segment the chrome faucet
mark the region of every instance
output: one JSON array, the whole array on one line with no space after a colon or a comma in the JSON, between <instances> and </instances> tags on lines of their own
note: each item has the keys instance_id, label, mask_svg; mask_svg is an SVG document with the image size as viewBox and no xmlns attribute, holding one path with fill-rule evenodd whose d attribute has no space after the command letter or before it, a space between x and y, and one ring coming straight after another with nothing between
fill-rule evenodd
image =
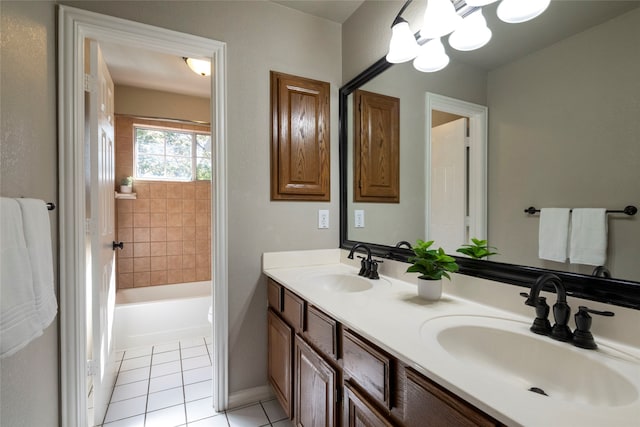
<instances>
[{"instance_id":1,"label":"chrome faucet","mask_svg":"<svg viewBox=\"0 0 640 427\"><path fill-rule=\"evenodd\" d=\"M373 260L370 248L362 243L356 243L351 249L349 255L346 257L353 260L354 256L354 252L359 248L364 248L367 254L366 259L362 257L361 264L361 268L358 274L359 276L363 276L372 279L380 279L377 271L378 263L383 261Z\"/></svg>"},{"instance_id":2,"label":"chrome faucet","mask_svg":"<svg viewBox=\"0 0 640 427\"><path fill-rule=\"evenodd\" d=\"M527 297L525 304L536 308L536 319L530 329L535 333L551 336L554 339L561 341L570 341L573 335L568 325L571 310L566 301L566 291L560 278L556 274L548 273L539 277L531 288L531 290ZM553 311L555 323L551 329L547 317L549 312L549 308L544 297L539 296L541 290L547 283L551 283L554 287L557 295L557 300L553 307Z\"/></svg>"}]
</instances>

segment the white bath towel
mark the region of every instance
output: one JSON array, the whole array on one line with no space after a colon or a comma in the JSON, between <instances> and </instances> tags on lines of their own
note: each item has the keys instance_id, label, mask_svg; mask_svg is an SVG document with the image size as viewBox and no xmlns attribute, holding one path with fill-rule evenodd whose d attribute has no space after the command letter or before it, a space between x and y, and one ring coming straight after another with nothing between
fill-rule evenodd
<instances>
[{"instance_id":1,"label":"white bath towel","mask_svg":"<svg viewBox=\"0 0 640 427\"><path fill-rule=\"evenodd\" d=\"M25 240L31 262L36 310L40 317L43 329L49 326L56 316L58 307L55 294L52 250L49 212L44 201L35 199L21 198L17 200L21 208Z\"/></svg>"},{"instance_id":2,"label":"white bath towel","mask_svg":"<svg viewBox=\"0 0 640 427\"><path fill-rule=\"evenodd\" d=\"M20 206L16 200L7 198L0 198L0 358L10 356L26 346L30 342L42 334L42 323L36 309L31 264L24 237L23 224Z\"/></svg>"},{"instance_id":3,"label":"white bath towel","mask_svg":"<svg viewBox=\"0 0 640 427\"><path fill-rule=\"evenodd\" d=\"M592 208L590 209L573 209L571 223L570 262L576 264L583 264L597 266L604 265L606 260L607 242L607 218L606 209L602 208Z\"/></svg>"},{"instance_id":4,"label":"white bath towel","mask_svg":"<svg viewBox=\"0 0 640 427\"><path fill-rule=\"evenodd\" d=\"M569 220L570 208L544 208L540 210L539 231L539 258L559 262L565 262L567 258L567 246L569 231Z\"/></svg>"}]
</instances>

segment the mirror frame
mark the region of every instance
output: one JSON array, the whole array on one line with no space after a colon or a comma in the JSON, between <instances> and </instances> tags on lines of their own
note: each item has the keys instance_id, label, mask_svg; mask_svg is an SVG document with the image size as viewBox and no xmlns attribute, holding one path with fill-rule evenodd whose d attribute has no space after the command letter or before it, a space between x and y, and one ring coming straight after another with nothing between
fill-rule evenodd
<instances>
[{"instance_id":1,"label":"mirror frame","mask_svg":"<svg viewBox=\"0 0 640 427\"><path fill-rule=\"evenodd\" d=\"M581 274L484 260L476 260L464 257L454 256L460 267L459 273L476 277L529 288L541 274L552 272L562 279L568 295L579 298L640 310L640 282L617 279L608 279ZM358 242L348 239L347 233L348 227L347 173L350 162L347 157L348 125L349 112L348 95L386 70L393 66L383 57L347 83L339 91L339 166L340 188L340 248L349 250ZM411 250L369 242L361 242L367 244L374 256L405 262L413 254ZM545 287L546 291L554 292L553 287Z\"/></svg>"}]
</instances>

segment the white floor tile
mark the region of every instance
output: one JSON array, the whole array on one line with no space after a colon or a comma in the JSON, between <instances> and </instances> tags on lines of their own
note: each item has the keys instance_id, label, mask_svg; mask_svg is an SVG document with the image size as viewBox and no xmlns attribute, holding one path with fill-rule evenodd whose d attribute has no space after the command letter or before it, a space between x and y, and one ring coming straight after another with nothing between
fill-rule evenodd
<instances>
[{"instance_id":1,"label":"white floor tile","mask_svg":"<svg viewBox=\"0 0 640 427\"><path fill-rule=\"evenodd\" d=\"M224 413L221 414L216 416L203 419L193 422L189 422L188 425L190 427L230 427L226 417Z\"/></svg>"},{"instance_id":2,"label":"white floor tile","mask_svg":"<svg viewBox=\"0 0 640 427\"><path fill-rule=\"evenodd\" d=\"M180 349L179 348L179 343L177 342L169 342L171 343L166 343L155 345L154 344L153 351L154 354L159 353L176 350Z\"/></svg>"},{"instance_id":3,"label":"white floor tile","mask_svg":"<svg viewBox=\"0 0 640 427\"><path fill-rule=\"evenodd\" d=\"M152 346L146 346L142 347L138 347L130 349L126 349L124 352L124 359L128 359L135 358L143 356L148 356L152 354Z\"/></svg>"},{"instance_id":4,"label":"white floor tile","mask_svg":"<svg viewBox=\"0 0 640 427\"><path fill-rule=\"evenodd\" d=\"M174 361L180 360L180 351L178 350L172 350L174 351L170 351L154 354L152 359L153 365Z\"/></svg>"},{"instance_id":5,"label":"white floor tile","mask_svg":"<svg viewBox=\"0 0 640 427\"><path fill-rule=\"evenodd\" d=\"M144 380L121 385L114 388L113 393L111 397L111 402L115 402L136 397L143 396L147 395L149 382L147 379Z\"/></svg>"},{"instance_id":6,"label":"white floor tile","mask_svg":"<svg viewBox=\"0 0 640 427\"><path fill-rule=\"evenodd\" d=\"M204 337L194 337L196 338L181 340L180 343L182 349L183 349L192 347L205 345L205 342Z\"/></svg>"},{"instance_id":7,"label":"white floor tile","mask_svg":"<svg viewBox=\"0 0 640 427\"><path fill-rule=\"evenodd\" d=\"M170 374L177 373L181 371L181 365L180 361L171 362L160 364L155 365L151 367L151 378Z\"/></svg>"},{"instance_id":8,"label":"white floor tile","mask_svg":"<svg viewBox=\"0 0 640 427\"><path fill-rule=\"evenodd\" d=\"M141 368L127 371L120 371L117 377L116 385L121 385L139 381L144 380L149 378L149 372L150 368L148 367Z\"/></svg>"},{"instance_id":9,"label":"white floor tile","mask_svg":"<svg viewBox=\"0 0 640 427\"><path fill-rule=\"evenodd\" d=\"M153 427L174 427L182 425L186 423L185 410L184 404L146 413L146 426Z\"/></svg>"},{"instance_id":10,"label":"white floor tile","mask_svg":"<svg viewBox=\"0 0 640 427\"><path fill-rule=\"evenodd\" d=\"M277 399L261 402L262 405L269 419L269 421L273 423L288 418L284 410L281 405Z\"/></svg>"},{"instance_id":11,"label":"white floor tile","mask_svg":"<svg viewBox=\"0 0 640 427\"><path fill-rule=\"evenodd\" d=\"M150 393L148 397L147 406L147 410L148 412L170 407L175 405L184 403L184 395L182 387L170 389L154 393Z\"/></svg>"},{"instance_id":12,"label":"white floor tile","mask_svg":"<svg viewBox=\"0 0 640 427\"><path fill-rule=\"evenodd\" d=\"M208 356L208 354L207 349L205 345L201 345L199 346L187 348L183 348L181 351L181 355L182 359L193 358L193 357L204 356Z\"/></svg>"},{"instance_id":13,"label":"white floor tile","mask_svg":"<svg viewBox=\"0 0 640 427\"><path fill-rule=\"evenodd\" d=\"M121 372L124 371L146 367L151 365L151 356L142 356L140 357L123 360L120 369Z\"/></svg>"},{"instance_id":14,"label":"white floor tile","mask_svg":"<svg viewBox=\"0 0 640 427\"><path fill-rule=\"evenodd\" d=\"M227 412L227 417L231 427L255 427L262 426L269 423L268 419L260 404L258 404L230 411Z\"/></svg>"},{"instance_id":15,"label":"white floor tile","mask_svg":"<svg viewBox=\"0 0 640 427\"><path fill-rule=\"evenodd\" d=\"M108 423L103 424L103 427L144 427L145 415L136 416Z\"/></svg>"},{"instance_id":16,"label":"white floor tile","mask_svg":"<svg viewBox=\"0 0 640 427\"><path fill-rule=\"evenodd\" d=\"M213 403L211 398L203 398L205 399L196 400L186 403L187 415L187 420L190 424L195 421L206 418L217 416L222 416L223 420L224 420L223 425L228 425L224 413L219 413L215 411L213 407ZM219 424L222 420L216 420Z\"/></svg>"},{"instance_id":17,"label":"white floor tile","mask_svg":"<svg viewBox=\"0 0 640 427\"><path fill-rule=\"evenodd\" d=\"M114 421L130 417L137 415L144 414L147 396L143 396L118 402L111 403L108 407L105 419L105 423Z\"/></svg>"},{"instance_id":18,"label":"white floor tile","mask_svg":"<svg viewBox=\"0 0 640 427\"><path fill-rule=\"evenodd\" d=\"M211 397L212 395L212 380L192 384L186 385L184 388L185 399L187 402L204 398Z\"/></svg>"},{"instance_id":19,"label":"white floor tile","mask_svg":"<svg viewBox=\"0 0 640 427\"><path fill-rule=\"evenodd\" d=\"M294 425L289 419L285 419L274 423L272 423L272 427L294 427Z\"/></svg>"},{"instance_id":20,"label":"white floor tile","mask_svg":"<svg viewBox=\"0 0 640 427\"><path fill-rule=\"evenodd\" d=\"M149 386L149 393L152 393L160 391L178 387L182 387L182 375L179 371L178 373L170 374L162 376L151 378Z\"/></svg>"},{"instance_id":21,"label":"white floor tile","mask_svg":"<svg viewBox=\"0 0 640 427\"><path fill-rule=\"evenodd\" d=\"M212 379L212 369L210 365L205 367L199 368L183 372L183 377L185 385L203 381L210 380Z\"/></svg>"},{"instance_id":22,"label":"white floor tile","mask_svg":"<svg viewBox=\"0 0 640 427\"><path fill-rule=\"evenodd\" d=\"M184 359L182 363L182 369L185 371L202 367L211 366L211 362L208 356L193 357L195 358Z\"/></svg>"}]
</instances>

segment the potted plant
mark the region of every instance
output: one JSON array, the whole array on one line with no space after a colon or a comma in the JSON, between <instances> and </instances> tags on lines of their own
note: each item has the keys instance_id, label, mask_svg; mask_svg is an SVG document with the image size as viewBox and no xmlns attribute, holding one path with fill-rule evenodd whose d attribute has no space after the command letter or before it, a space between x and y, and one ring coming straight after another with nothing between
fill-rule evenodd
<instances>
[{"instance_id":1,"label":"potted plant","mask_svg":"<svg viewBox=\"0 0 640 427\"><path fill-rule=\"evenodd\" d=\"M123 193L132 193L133 178L132 176L128 176L128 177L123 178L120 183L120 192Z\"/></svg>"},{"instance_id":2,"label":"potted plant","mask_svg":"<svg viewBox=\"0 0 640 427\"><path fill-rule=\"evenodd\" d=\"M455 251L461 253L470 257L474 259L481 259L498 253L490 251L497 248L487 245L487 240L483 240L472 238L473 244L466 244Z\"/></svg>"},{"instance_id":3,"label":"potted plant","mask_svg":"<svg viewBox=\"0 0 640 427\"><path fill-rule=\"evenodd\" d=\"M443 248L433 249L431 247L434 241L429 241L417 240L416 244L412 249L415 255L407 260L413 264L406 271L420 273L418 280L418 295L428 300L436 300L440 299L442 292L442 277L450 278L449 272L456 272L459 268L454 258L446 254Z\"/></svg>"}]
</instances>

